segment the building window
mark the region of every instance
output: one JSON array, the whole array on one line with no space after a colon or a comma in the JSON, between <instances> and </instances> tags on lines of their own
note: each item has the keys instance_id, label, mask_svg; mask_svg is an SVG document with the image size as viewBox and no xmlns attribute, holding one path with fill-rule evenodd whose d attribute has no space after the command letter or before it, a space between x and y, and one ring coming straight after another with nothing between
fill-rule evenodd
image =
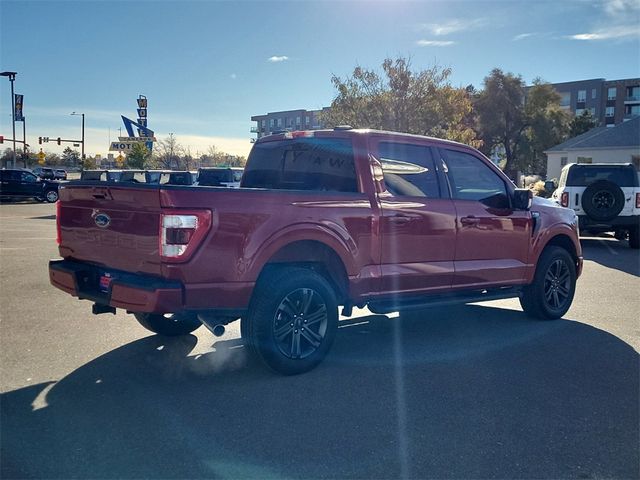
<instances>
[{"instance_id":1,"label":"building window","mask_svg":"<svg viewBox=\"0 0 640 480\"><path fill-rule=\"evenodd\" d=\"M606 117L613 117L615 113L615 107L611 107L606 107L605 116Z\"/></svg>"},{"instance_id":2,"label":"building window","mask_svg":"<svg viewBox=\"0 0 640 480\"><path fill-rule=\"evenodd\" d=\"M278 127L282 127L282 118L278 118L277 121L277 125Z\"/></svg>"},{"instance_id":3,"label":"building window","mask_svg":"<svg viewBox=\"0 0 640 480\"><path fill-rule=\"evenodd\" d=\"M633 101L637 101L640 100L640 86L635 86L631 87L628 87L627 92L627 100Z\"/></svg>"},{"instance_id":4,"label":"building window","mask_svg":"<svg viewBox=\"0 0 640 480\"><path fill-rule=\"evenodd\" d=\"M305 116L305 124L308 125L310 124L310 118L309 116Z\"/></svg>"},{"instance_id":5,"label":"building window","mask_svg":"<svg viewBox=\"0 0 640 480\"><path fill-rule=\"evenodd\" d=\"M561 165L563 168L566 164L567 166L568 161L568 157L564 156L566 157L561 157Z\"/></svg>"},{"instance_id":6,"label":"building window","mask_svg":"<svg viewBox=\"0 0 640 480\"><path fill-rule=\"evenodd\" d=\"M578 93L577 102L585 102L586 100L586 90L579 90Z\"/></svg>"},{"instance_id":7,"label":"building window","mask_svg":"<svg viewBox=\"0 0 640 480\"><path fill-rule=\"evenodd\" d=\"M580 116L584 113L585 109L581 108L577 109L576 108L575 114L576 116Z\"/></svg>"},{"instance_id":8,"label":"building window","mask_svg":"<svg viewBox=\"0 0 640 480\"><path fill-rule=\"evenodd\" d=\"M615 100L616 96L616 91L617 91L616 87L609 87L608 90L607 99L610 100Z\"/></svg>"},{"instance_id":9,"label":"building window","mask_svg":"<svg viewBox=\"0 0 640 480\"><path fill-rule=\"evenodd\" d=\"M269 125L270 127L274 127L274 121L275 121L272 117L269 121Z\"/></svg>"},{"instance_id":10,"label":"building window","mask_svg":"<svg viewBox=\"0 0 640 480\"><path fill-rule=\"evenodd\" d=\"M266 120L263 119L261 122L262 127L265 128L266 126Z\"/></svg>"},{"instance_id":11,"label":"building window","mask_svg":"<svg viewBox=\"0 0 640 480\"><path fill-rule=\"evenodd\" d=\"M595 118L595 107L591 107L588 109L591 115L591 116Z\"/></svg>"},{"instance_id":12,"label":"building window","mask_svg":"<svg viewBox=\"0 0 640 480\"><path fill-rule=\"evenodd\" d=\"M299 126L301 125L301 118L302 117L298 116L296 118L296 125Z\"/></svg>"},{"instance_id":13,"label":"building window","mask_svg":"<svg viewBox=\"0 0 640 480\"><path fill-rule=\"evenodd\" d=\"M597 89L593 88L595 89L592 89L592 93L591 97L592 99L596 99L597 97Z\"/></svg>"},{"instance_id":14,"label":"building window","mask_svg":"<svg viewBox=\"0 0 640 480\"><path fill-rule=\"evenodd\" d=\"M625 110L625 115L628 116L633 116L640 115L640 105L626 105Z\"/></svg>"},{"instance_id":15,"label":"building window","mask_svg":"<svg viewBox=\"0 0 640 480\"><path fill-rule=\"evenodd\" d=\"M561 92L560 95L561 95L560 106L568 106L570 105L571 93L569 92Z\"/></svg>"}]
</instances>

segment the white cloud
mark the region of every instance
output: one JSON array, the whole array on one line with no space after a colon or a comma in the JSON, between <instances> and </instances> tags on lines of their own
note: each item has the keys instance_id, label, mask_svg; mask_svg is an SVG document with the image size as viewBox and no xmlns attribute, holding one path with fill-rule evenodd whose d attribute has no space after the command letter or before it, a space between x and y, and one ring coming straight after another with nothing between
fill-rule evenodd
<instances>
[{"instance_id":1,"label":"white cloud","mask_svg":"<svg viewBox=\"0 0 640 480\"><path fill-rule=\"evenodd\" d=\"M518 41L535 36L538 34L536 33L523 33L513 37L512 41Z\"/></svg>"},{"instance_id":2,"label":"white cloud","mask_svg":"<svg viewBox=\"0 0 640 480\"><path fill-rule=\"evenodd\" d=\"M583 41L596 41L616 39L640 38L640 27L633 25L622 25L620 26L614 26L604 29L599 29L589 32L567 36L568 39Z\"/></svg>"},{"instance_id":3,"label":"white cloud","mask_svg":"<svg viewBox=\"0 0 640 480\"><path fill-rule=\"evenodd\" d=\"M636 39L640 38L640 0L605 0L600 4L603 13L599 22L594 24L592 28L584 32L566 36L564 37L572 40L585 41L621 40Z\"/></svg>"},{"instance_id":4,"label":"white cloud","mask_svg":"<svg viewBox=\"0 0 640 480\"><path fill-rule=\"evenodd\" d=\"M451 20L441 23L424 24L421 26L434 35L439 36L443 36L458 32L476 29L480 28L488 24L487 20L483 18L480 18L471 20L457 19Z\"/></svg>"},{"instance_id":5,"label":"white cloud","mask_svg":"<svg viewBox=\"0 0 640 480\"><path fill-rule=\"evenodd\" d=\"M423 39L416 42L418 46L429 47L429 46L436 47L443 47L448 46L455 45L457 42L449 40L445 41L433 40L425 40Z\"/></svg>"},{"instance_id":6,"label":"white cloud","mask_svg":"<svg viewBox=\"0 0 640 480\"><path fill-rule=\"evenodd\" d=\"M289 60L289 58L290 57L282 55L284 56L273 56L267 59L268 62L275 63L283 62Z\"/></svg>"},{"instance_id":7,"label":"white cloud","mask_svg":"<svg viewBox=\"0 0 640 480\"><path fill-rule=\"evenodd\" d=\"M603 4L605 13L611 16L626 15L640 10L640 0L604 0Z\"/></svg>"}]
</instances>

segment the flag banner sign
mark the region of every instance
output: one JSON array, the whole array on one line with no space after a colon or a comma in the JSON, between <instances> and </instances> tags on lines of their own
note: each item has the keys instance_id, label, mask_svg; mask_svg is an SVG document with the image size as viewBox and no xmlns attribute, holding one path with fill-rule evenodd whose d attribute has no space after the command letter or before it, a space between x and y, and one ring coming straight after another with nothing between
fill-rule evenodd
<instances>
[{"instance_id":1,"label":"flag banner sign","mask_svg":"<svg viewBox=\"0 0 640 480\"><path fill-rule=\"evenodd\" d=\"M21 94L16 94L14 95L15 109L15 121L24 121L23 112L23 95Z\"/></svg>"}]
</instances>

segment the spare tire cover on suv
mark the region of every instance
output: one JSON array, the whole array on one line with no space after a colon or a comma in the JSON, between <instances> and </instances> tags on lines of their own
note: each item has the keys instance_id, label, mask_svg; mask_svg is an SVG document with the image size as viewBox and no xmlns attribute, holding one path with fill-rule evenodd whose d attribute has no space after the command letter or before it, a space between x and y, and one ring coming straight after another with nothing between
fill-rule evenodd
<instances>
[{"instance_id":1,"label":"spare tire cover on suv","mask_svg":"<svg viewBox=\"0 0 640 480\"><path fill-rule=\"evenodd\" d=\"M599 180L589 185L585 190L582 197L582 207L590 219L598 221L608 221L616 217L623 209L625 200L623 191L619 186L612 182L607 180Z\"/></svg>"}]
</instances>

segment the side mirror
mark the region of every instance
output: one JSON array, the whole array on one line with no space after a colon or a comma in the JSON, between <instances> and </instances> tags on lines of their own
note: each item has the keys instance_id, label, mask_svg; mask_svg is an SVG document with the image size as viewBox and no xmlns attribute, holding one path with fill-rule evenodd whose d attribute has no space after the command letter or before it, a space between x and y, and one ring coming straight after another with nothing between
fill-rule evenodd
<instances>
[{"instance_id":1,"label":"side mirror","mask_svg":"<svg viewBox=\"0 0 640 480\"><path fill-rule=\"evenodd\" d=\"M524 189L516 188L513 195L513 208L516 210L530 210L533 200L533 193L530 189L522 188Z\"/></svg>"}]
</instances>

